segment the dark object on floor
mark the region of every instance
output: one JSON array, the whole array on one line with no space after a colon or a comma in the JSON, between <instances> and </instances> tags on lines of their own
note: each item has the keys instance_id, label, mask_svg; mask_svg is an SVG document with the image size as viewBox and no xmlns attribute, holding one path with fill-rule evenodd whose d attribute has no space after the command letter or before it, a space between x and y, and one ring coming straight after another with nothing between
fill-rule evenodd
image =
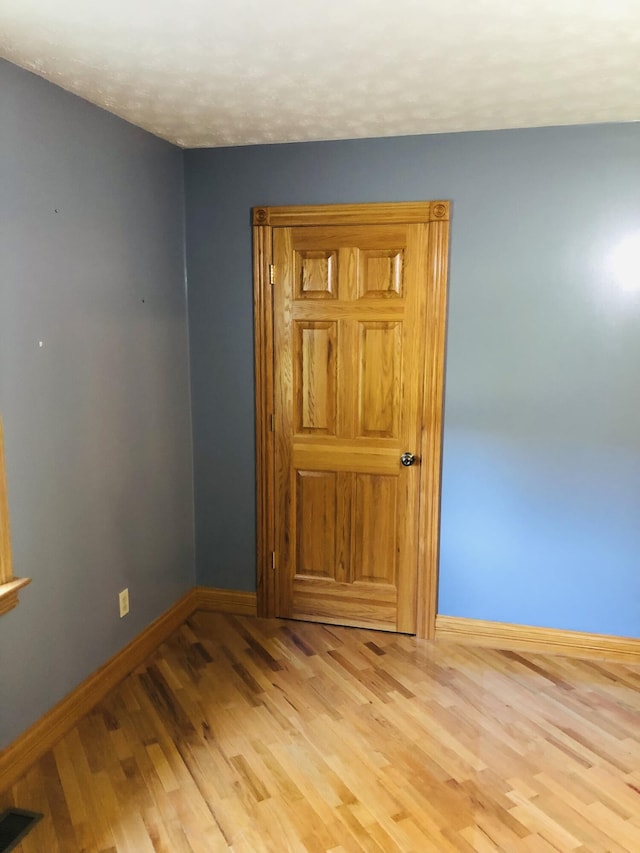
<instances>
[{"instance_id":1,"label":"dark object on floor","mask_svg":"<svg viewBox=\"0 0 640 853\"><path fill-rule=\"evenodd\" d=\"M43 816L42 814L21 809L11 808L0 814L0 853L7 853L15 848L25 836Z\"/></svg>"}]
</instances>

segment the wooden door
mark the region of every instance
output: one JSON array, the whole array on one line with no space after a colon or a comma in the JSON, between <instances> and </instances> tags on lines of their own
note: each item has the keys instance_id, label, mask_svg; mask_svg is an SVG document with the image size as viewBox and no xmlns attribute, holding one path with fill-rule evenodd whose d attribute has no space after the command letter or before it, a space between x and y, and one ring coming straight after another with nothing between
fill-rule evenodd
<instances>
[{"instance_id":1,"label":"wooden door","mask_svg":"<svg viewBox=\"0 0 640 853\"><path fill-rule=\"evenodd\" d=\"M416 633L419 597L432 594L420 572L426 558L426 533L437 541L437 532L424 529L436 518L439 499L439 454L444 316L442 250L436 276L431 225L434 205L423 204L422 216L403 222L403 205L350 207L351 217L344 219L345 208L326 209L309 220L310 207L291 222L271 227L273 335L273 612L277 616Z\"/></svg>"}]
</instances>

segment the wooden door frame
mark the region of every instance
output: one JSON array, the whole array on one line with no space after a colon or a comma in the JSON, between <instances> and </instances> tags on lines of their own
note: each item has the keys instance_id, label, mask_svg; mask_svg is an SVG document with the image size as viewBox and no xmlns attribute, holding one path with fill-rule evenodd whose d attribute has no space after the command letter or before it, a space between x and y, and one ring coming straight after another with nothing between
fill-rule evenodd
<instances>
[{"instance_id":1,"label":"wooden door frame","mask_svg":"<svg viewBox=\"0 0 640 853\"><path fill-rule=\"evenodd\" d=\"M450 211L450 201L418 202L276 207L257 207L252 209L253 241L256 440L257 524L257 598L259 616L275 617L277 569L273 556L275 552L275 445L273 427L274 403L274 338L273 289L272 278L272 228L279 226L422 223L428 223L428 245L425 263L430 286L427 311L423 406L420 455L421 462L416 607L416 636L432 639L435 635L439 549L443 402Z\"/></svg>"}]
</instances>

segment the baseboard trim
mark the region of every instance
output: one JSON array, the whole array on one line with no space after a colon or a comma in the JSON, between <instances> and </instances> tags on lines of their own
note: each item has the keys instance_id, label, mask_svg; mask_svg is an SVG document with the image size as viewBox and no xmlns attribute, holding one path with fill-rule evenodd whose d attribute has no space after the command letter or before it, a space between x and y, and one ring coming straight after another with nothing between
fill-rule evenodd
<instances>
[{"instance_id":1,"label":"baseboard trim","mask_svg":"<svg viewBox=\"0 0 640 853\"><path fill-rule=\"evenodd\" d=\"M162 642L196 611L213 611L255 616L257 612L257 593L197 586L188 592L119 652L111 658L0 753L0 792L8 789L46 752L121 681L155 651ZM439 615L436 619L436 640L446 640L501 649L520 650L538 653L553 653L584 658L618 660L638 663L640 659L640 639L529 626Z\"/></svg>"},{"instance_id":2,"label":"baseboard trim","mask_svg":"<svg viewBox=\"0 0 640 853\"><path fill-rule=\"evenodd\" d=\"M257 593L201 587L196 587L188 592L170 608L58 703L0 753L0 792L8 789L43 755L50 749L121 681L157 649L160 644L197 610L222 612L255 616L257 612Z\"/></svg>"},{"instance_id":3,"label":"baseboard trim","mask_svg":"<svg viewBox=\"0 0 640 853\"><path fill-rule=\"evenodd\" d=\"M129 643L92 674L0 753L0 790L7 790L24 774L29 767L50 749L113 688L148 657L175 630L196 610L198 598L193 588Z\"/></svg>"},{"instance_id":4,"label":"baseboard trim","mask_svg":"<svg viewBox=\"0 0 640 853\"><path fill-rule=\"evenodd\" d=\"M551 653L591 659L604 659L625 661L638 663L640 659L640 639L557 629L520 625L440 615L436 618L436 640L447 640L501 649L529 651L535 653Z\"/></svg>"},{"instance_id":5,"label":"baseboard trim","mask_svg":"<svg viewBox=\"0 0 640 853\"><path fill-rule=\"evenodd\" d=\"M195 587L194 592L196 604L195 609L204 611L223 612L240 615L257 616L257 592L251 592L204 587Z\"/></svg>"}]
</instances>

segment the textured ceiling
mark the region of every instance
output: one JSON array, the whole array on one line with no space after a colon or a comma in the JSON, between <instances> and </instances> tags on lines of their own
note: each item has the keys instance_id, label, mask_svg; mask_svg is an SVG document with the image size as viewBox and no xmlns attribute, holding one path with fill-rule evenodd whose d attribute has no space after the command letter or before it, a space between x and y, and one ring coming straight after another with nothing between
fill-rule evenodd
<instances>
[{"instance_id":1,"label":"textured ceiling","mask_svg":"<svg viewBox=\"0 0 640 853\"><path fill-rule=\"evenodd\" d=\"M186 147L216 146L631 120L640 120L640 0L314 0L0 0L0 55L162 137Z\"/></svg>"}]
</instances>

